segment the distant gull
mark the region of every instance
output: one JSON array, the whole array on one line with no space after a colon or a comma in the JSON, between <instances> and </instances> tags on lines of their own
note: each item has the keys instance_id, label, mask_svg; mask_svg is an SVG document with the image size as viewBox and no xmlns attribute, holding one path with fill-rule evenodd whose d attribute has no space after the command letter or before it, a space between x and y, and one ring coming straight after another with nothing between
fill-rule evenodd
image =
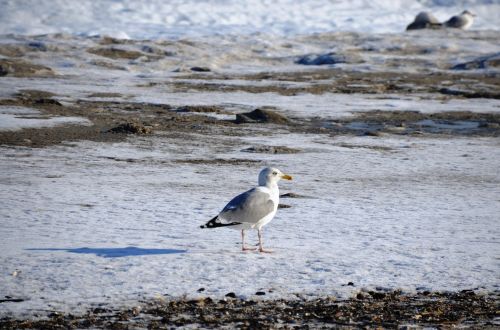
<instances>
[{"instance_id":1,"label":"distant gull","mask_svg":"<svg viewBox=\"0 0 500 330\"><path fill-rule=\"evenodd\" d=\"M447 21L444 24L446 27L457 28L465 30L469 28L473 23L475 14L474 16L471 12L470 13L467 9L460 14L461 15L453 16Z\"/></svg>"},{"instance_id":2,"label":"distant gull","mask_svg":"<svg viewBox=\"0 0 500 330\"><path fill-rule=\"evenodd\" d=\"M254 248L249 248L245 246L245 230L250 229L257 229L259 241L259 252L272 252L263 249L262 240L262 227L271 221L276 214L279 202L279 190L277 182L281 179L292 180L291 176L283 173L279 170L275 168L267 167L260 172L258 180L259 185L233 198L223 209L220 213L205 224L199 227L203 228L207 228L228 227L234 229L241 230L242 246L242 251L255 250Z\"/></svg>"},{"instance_id":3,"label":"distant gull","mask_svg":"<svg viewBox=\"0 0 500 330\"><path fill-rule=\"evenodd\" d=\"M430 13L428 12L423 11L425 12L420 12L415 18L413 22L407 26L406 30L412 30L430 28L437 28L443 25Z\"/></svg>"}]
</instances>

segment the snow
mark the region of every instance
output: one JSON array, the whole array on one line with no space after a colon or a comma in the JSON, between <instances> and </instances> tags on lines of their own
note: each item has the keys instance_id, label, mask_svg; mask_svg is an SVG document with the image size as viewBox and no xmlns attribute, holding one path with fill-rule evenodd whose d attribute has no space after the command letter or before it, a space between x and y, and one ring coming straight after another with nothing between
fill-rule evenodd
<instances>
[{"instance_id":1,"label":"snow","mask_svg":"<svg viewBox=\"0 0 500 330\"><path fill-rule=\"evenodd\" d=\"M204 294L220 297L231 291L242 297L252 297L255 291L273 289L266 297L316 296L327 292L341 296L349 296L361 288L452 290L467 289L498 290L498 252L500 193L499 151L498 140L483 138L434 139L399 137L346 137L332 138L310 135L277 133L269 137L240 139L243 147L262 143L288 146L305 150L300 156L250 154L229 148L223 151L212 142L193 136L183 149L158 137L113 144L84 142L71 146L59 146L41 149L17 148L0 148L0 186L2 229L0 233L0 292L4 295L23 298L24 302L0 305L1 314L31 314L47 309L78 311L91 304L104 303L119 305L145 297L199 295L196 290L204 286ZM198 227L216 214L232 196L254 185L260 168L272 164L294 176L294 181L280 184L281 192L293 192L310 198L281 199L293 208L279 210L277 216L264 230L264 245L275 250L275 254L240 253L239 233L232 230L203 230ZM247 158L263 160L263 164L230 166L180 164L175 161L191 154L204 158ZM255 233L250 233L249 240L256 241ZM353 281L356 287L344 286Z\"/></svg>"},{"instance_id":2,"label":"snow","mask_svg":"<svg viewBox=\"0 0 500 330\"><path fill-rule=\"evenodd\" d=\"M35 128L50 127L70 124L87 125L91 125L91 123L88 119L80 117L62 116L54 116L50 117L46 116L40 116L40 112L34 109L22 107L8 106L0 106L0 131L8 131L19 130L25 128Z\"/></svg>"},{"instance_id":3,"label":"snow","mask_svg":"<svg viewBox=\"0 0 500 330\"><path fill-rule=\"evenodd\" d=\"M33 35L59 32L82 35L108 35L120 38L147 39L224 34L253 34L262 32L283 35L338 31L390 33L403 31L420 11L430 11L442 22L466 9L478 15L471 29L500 29L499 17L500 7L499 2L484 0L452 1L432 0L421 1L403 0L371 0L337 1L318 0L300 1L287 0L269 1L264 0L232 1L218 0L204 1L190 0L114 1L110 0L69 2L64 0L1 0L0 25L0 34L12 33Z\"/></svg>"}]
</instances>

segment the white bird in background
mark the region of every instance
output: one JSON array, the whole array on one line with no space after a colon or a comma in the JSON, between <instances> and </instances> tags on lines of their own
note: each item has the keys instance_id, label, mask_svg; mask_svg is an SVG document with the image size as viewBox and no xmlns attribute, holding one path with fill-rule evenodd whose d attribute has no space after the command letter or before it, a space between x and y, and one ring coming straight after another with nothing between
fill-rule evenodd
<instances>
[{"instance_id":1,"label":"white bird in background","mask_svg":"<svg viewBox=\"0 0 500 330\"><path fill-rule=\"evenodd\" d=\"M292 176L282 173L279 169L267 167L260 172L258 180L259 185L233 198L223 209L220 213L205 224L199 227L203 228L209 228L228 227L234 229L241 230L242 246L242 251L255 250L254 248L249 248L245 246L245 230L250 229L257 229L259 241L259 252L272 252L263 249L262 238L262 227L271 221L276 214L279 202L279 190L277 182L281 179L292 180Z\"/></svg>"},{"instance_id":2,"label":"white bird in background","mask_svg":"<svg viewBox=\"0 0 500 330\"><path fill-rule=\"evenodd\" d=\"M465 30L469 28L473 23L475 14L474 16L471 12L470 13L467 9L460 14L461 15L453 16L447 21L444 24L446 27L457 28Z\"/></svg>"}]
</instances>

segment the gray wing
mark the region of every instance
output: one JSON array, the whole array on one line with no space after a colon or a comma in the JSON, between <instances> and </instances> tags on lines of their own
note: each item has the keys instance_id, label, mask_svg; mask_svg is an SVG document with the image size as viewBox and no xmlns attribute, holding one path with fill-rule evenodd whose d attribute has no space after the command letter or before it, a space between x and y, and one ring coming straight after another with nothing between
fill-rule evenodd
<instances>
[{"instance_id":1,"label":"gray wing","mask_svg":"<svg viewBox=\"0 0 500 330\"><path fill-rule=\"evenodd\" d=\"M446 26L451 27L459 28L463 26L467 23L466 19L460 16L452 16L445 24Z\"/></svg>"},{"instance_id":2,"label":"gray wing","mask_svg":"<svg viewBox=\"0 0 500 330\"><path fill-rule=\"evenodd\" d=\"M220 213L219 216L228 222L251 223L256 223L274 210L274 205L270 195L255 188L250 190L237 196L230 201Z\"/></svg>"}]
</instances>

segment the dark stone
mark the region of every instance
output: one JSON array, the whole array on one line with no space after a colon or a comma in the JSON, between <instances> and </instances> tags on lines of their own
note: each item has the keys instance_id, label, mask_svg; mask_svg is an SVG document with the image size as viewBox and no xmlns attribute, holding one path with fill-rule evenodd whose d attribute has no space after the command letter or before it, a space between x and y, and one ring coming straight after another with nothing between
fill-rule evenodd
<instances>
[{"instance_id":1,"label":"dark stone","mask_svg":"<svg viewBox=\"0 0 500 330\"><path fill-rule=\"evenodd\" d=\"M209 72L211 71L210 68L206 67L202 67L194 66L196 67L191 67L190 70L196 72Z\"/></svg>"},{"instance_id":2,"label":"dark stone","mask_svg":"<svg viewBox=\"0 0 500 330\"><path fill-rule=\"evenodd\" d=\"M462 70L483 69L487 69L491 67L496 68L500 68L500 53L496 53L494 54L480 57L468 62L460 63L453 66L451 70Z\"/></svg>"},{"instance_id":3,"label":"dark stone","mask_svg":"<svg viewBox=\"0 0 500 330\"><path fill-rule=\"evenodd\" d=\"M258 291L254 294L260 296L266 295L266 293L262 291Z\"/></svg>"},{"instance_id":4,"label":"dark stone","mask_svg":"<svg viewBox=\"0 0 500 330\"><path fill-rule=\"evenodd\" d=\"M276 112L270 110L264 109L256 109L250 112L241 114L237 114L236 117L235 123L239 124L244 123L256 123L254 122L262 123L266 123L285 124L289 122L289 119L282 115Z\"/></svg>"},{"instance_id":5,"label":"dark stone","mask_svg":"<svg viewBox=\"0 0 500 330\"><path fill-rule=\"evenodd\" d=\"M377 131L367 131L363 133L363 135L368 136L374 136L376 137L381 136L381 132Z\"/></svg>"},{"instance_id":6,"label":"dark stone","mask_svg":"<svg viewBox=\"0 0 500 330\"><path fill-rule=\"evenodd\" d=\"M369 294L375 299L380 300L385 298L386 296L386 294L381 292L369 291Z\"/></svg>"},{"instance_id":7,"label":"dark stone","mask_svg":"<svg viewBox=\"0 0 500 330\"><path fill-rule=\"evenodd\" d=\"M354 283L353 282L349 282L348 281L347 286L354 286Z\"/></svg>"},{"instance_id":8,"label":"dark stone","mask_svg":"<svg viewBox=\"0 0 500 330\"><path fill-rule=\"evenodd\" d=\"M0 299L0 303L7 302L23 302L24 300L25 299L15 298L9 298L5 299Z\"/></svg>"},{"instance_id":9,"label":"dark stone","mask_svg":"<svg viewBox=\"0 0 500 330\"><path fill-rule=\"evenodd\" d=\"M35 100L34 103L40 105L51 105L62 106L62 104L58 101L53 99L47 98L40 98Z\"/></svg>"},{"instance_id":10,"label":"dark stone","mask_svg":"<svg viewBox=\"0 0 500 330\"><path fill-rule=\"evenodd\" d=\"M28 43L28 47L29 47L34 50L41 51L45 52L46 51L48 50L46 45L44 43L36 41Z\"/></svg>"},{"instance_id":11,"label":"dark stone","mask_svg":"<svg viewBox=\"0 0 500 330\"><path fill-rule=\"evenodd\" d=\"M104 308L98 307L96 308L95 308L91 311L95 314L99 314L108 312L110 311Z\"/></svg>"},{"instance_id":12,"label":"dark stone","mask_svg":"<svg viewBox=\"0 0 500 330\"><path fill-rule=\"evenodd\" d=\"M260 153L277 154L288 154L297 153L301 151L301 150L288 147L284 146L253 146L255 147L250 147L242 150L242 152Z\"/></svg>"},{"instance_id":13,"label":"dark stone","mask_svg":"<svg viewBox=\"0 0 500 330\"><path fill-rule=\"evenodd\" d=\"M234 292L230 292L226 294L225 297L232 298L236 298L236 294Z\"/></svg>"},{"instance_id":14,"label":"dark stone","mask_svg":"<svg viewBox=\"0 0 500 330\"><path fill-rule=\"evenodd\" d=\"M201 287L203 288L199 288L197 291L197 292L201 292L205 291L205 288Z\"/></svg>"},{"instance_id":15,"label":"dark stone","mask_svg":"<svg viewBox=\"0 0 500 330\"><path fill-rule=\"evenodd\" d=\"M93 48L86 50L90 53L109 58L114 59L125 59L134 60L144 55L142 52L111 47L112 48Z\"/></svg>"},{"instance_id":16,"label":"dark stone","mask_svg":"<svg viewBox=\"0 0 500 330\"><path fill-rule=\"evenodd\" d=\"M124 123L117 126L108 130L107 132L113 133L134 134L149 134L152 132L151 128L145 126L139 123L132 123L128 122L130 123Z\"/></svg>"},{"instance_id":17,"label":"dark stone","mask_svg":"<svg viewBox=\"0 0 500 330\"><path fill-rule=\"evenodd\" d=\"M146 53L154 53L155 51L153 47L146 45L145 45L141 47L141 50Z\"/></svg>"},{"instance_id":18,"label":"dark stone","mask_svg":"<svg viewBox=\"0 0 500 330\"><path fill-rule=\"evenodd\" d=\"M348 64L352 64L363 63L364 61L360 55L354 53L340 54L332 52L332 53L323 54L317 55L319 54L310 54L300 57L296 62L297 64L306 65L323 65Z\"/></svg>"},{"instance_id":19,"label":"dark stone","mask_svg":"<svg viewBox=\"0 0 500 330\"><path fill-rule=\"evenodd\" d=\"M280 198L300 198L305 197L292 192L288 192L290 193L287 193L280 195Z\"/></svg>"},{"instance_id":20,"label":"dark stone","mask_svg":"<svg viewBox=\"0 0 500 330\"><path fill-rule=\"evenodd\" d=\"M222 107L211 105L195 105L193 106L189 105L185 105L187 106L182 106L176 109L177 112L189 112L210 113L223 113L224 111Z\"/></svg>"}]
</instances>

